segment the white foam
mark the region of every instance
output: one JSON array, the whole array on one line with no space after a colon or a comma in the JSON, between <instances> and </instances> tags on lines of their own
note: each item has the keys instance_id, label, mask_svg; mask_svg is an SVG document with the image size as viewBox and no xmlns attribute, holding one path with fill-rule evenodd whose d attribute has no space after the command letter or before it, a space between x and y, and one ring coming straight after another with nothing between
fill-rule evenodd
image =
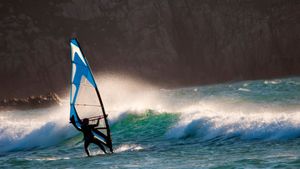
<instances>
[{"instance_id":1,"label":"white foam","mask_svg":"<svg viewBox=\"0 0 300 169\"><path fill-rule=\"evenodd\" d=\"M238 90L240 91L249 92L252 90L245 88L239 88Z\"/></svg>"},{"instance_id":2,"label":"white foam","mask_svg":"<svg viewBox=\"0 0 300 169\"><path fill-rule=\"evenodd\" d=\"M237 136L243 139L286 139L300 137L300 107L293 107L287 106L285 107L273 105L266 105L243 102L237 103L239 104L214 101L216 102L207 102L201 103L187 107L183 111L180 121L176 125L171 128L167 134L167 138L179 138L192 136L193 137L198 137L204 139L209 139L220 136L228 137Z\"/></svg>"},{"instance_id":3,"label":"white foam","mask_svg":"<svg viewBox=\"0 0 300 169\"><path fill-rule=\"evenodd\" d=\"M0 112L1 123L0 124L0 140L1 152L6 151L22 149L29 149L37 147L45 147L49 146L54 145L62 141L75 135L76 133L75 131L68 122L69 109L65 106L58 106L58 107L42 109L21 111L10 111Z\"/></svg>"},{"instance_id":4,"label":"white foam","mask_svg":"<svg viewBox=\"0 0 300 169\"><path fill-rule=\"evenodd\" d=\"M114 152L117 153L128 151L139 151L144 149L142 146L134 144L125 144L121 145L115 148Z\"/></svg>"},{"instance_id":5,"label":"white foam","mask_svg":"<svg viewBox=\"0 0 300 169\"><path fill-rule=\"evenodd\" d=\"M25 158L25 160L34 161L49 161L64 160L68 160L71 158L69 157L52 157L48 156L50 157L36 158Z\"/></svg>"},{"instance_id":6,"label":"white foam","mask_svg":"<svg viewBox=\"0 0 300 169\"><path fill-rule=\"evenodd\" d=\"M280 84L282 81L278 79L276 80L266 80L265 79L264 84L271 84L275 85L276 84Z\"/></svg>"}]
</instances>

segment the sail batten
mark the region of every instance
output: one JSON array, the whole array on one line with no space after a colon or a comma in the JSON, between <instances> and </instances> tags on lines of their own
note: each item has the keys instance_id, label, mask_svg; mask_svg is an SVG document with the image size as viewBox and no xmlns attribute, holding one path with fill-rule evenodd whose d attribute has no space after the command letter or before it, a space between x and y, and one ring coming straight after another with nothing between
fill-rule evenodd
<instances>
[{"instance_id":1,"label":"sail batten","mask_svg":"<svg viewBox=\"0 0 300 169\"><path fill-rule=\"evenodd\" d=\"M90 67L87 60L82 51L77 40L73 38L70 42L71 49L72 69L71 83L70 102L70 120L74 127L80 130L82 119L86 118L90 119L90 123L95 123L99 118L99 124L93 132L98 139L112 151L112 146L109 126L107 118L101 97L96 83Z\"/></svg>"}]
</instances>

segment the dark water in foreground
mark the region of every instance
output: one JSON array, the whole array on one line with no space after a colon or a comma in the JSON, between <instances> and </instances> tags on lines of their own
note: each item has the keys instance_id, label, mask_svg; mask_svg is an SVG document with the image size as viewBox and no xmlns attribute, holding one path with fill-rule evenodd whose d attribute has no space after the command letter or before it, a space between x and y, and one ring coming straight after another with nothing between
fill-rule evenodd
<instances>
[{"instance_id":1,"label":"dark water in foreground","mask_svg":"<svg viewBox=\"0 0 300 169\"><path fill-rule=\"evenodd\" d=\"M86 157L83 149L82 136L68 124L68 107L64 106L23 112L19 111L0 111L0 168L300 168L300 78L295 78L266 81L251 81L229 84L171 90L159 90L154 100L150 101L142 100L143 106L116 112L108 110L111 121L111 127L115 154L103 155L95 146L91 146L93 157Z\"/></svg>"}]
</instances>

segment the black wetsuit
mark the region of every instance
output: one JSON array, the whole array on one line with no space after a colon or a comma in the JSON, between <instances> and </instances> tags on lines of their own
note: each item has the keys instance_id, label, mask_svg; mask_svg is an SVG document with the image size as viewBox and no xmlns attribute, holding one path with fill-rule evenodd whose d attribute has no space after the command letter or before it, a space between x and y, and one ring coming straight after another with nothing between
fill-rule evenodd
<instances>
[{"instance_id":1,"label":"black wetsuit","mask_svg":"<svg viewBox=\"0 0 300 169\"><path fill-rule=\"evenodd\" d=\"M89 144L92 143L93 143L99 146L100 149L105 153L106 153L106 151L104 147L101 142L101 141L97 140L99 139L94 138L94 133L93 135L92 131L98 124L98 123L94 125L88 125L82 124L81 127L81 131L83 132L84 136L84 147L86 152L89 157L90 155L88 149Z\"/></svg>"}]
</instances>

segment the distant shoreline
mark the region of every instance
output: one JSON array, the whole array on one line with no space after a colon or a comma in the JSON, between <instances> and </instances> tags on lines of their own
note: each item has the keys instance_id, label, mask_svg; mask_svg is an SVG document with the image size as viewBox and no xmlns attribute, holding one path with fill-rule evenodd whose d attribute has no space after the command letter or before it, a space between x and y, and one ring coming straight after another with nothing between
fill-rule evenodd
<instances>
[{"instance_id":1,"label":"distant shoreline","mask_svg":"<svg viewBox=\"0 0 300 169\"><path fill-rule=\"evenodd\" d=\"M45 95L32 96L24 98L11 98L0 100L0 108L1 110L18 109L27 109L42 108L49 107L55 105L59 105L61 104L61 100L57 94L53 92L49 92L51 93L43 94Z\"/></svg>"}]
</instances>

